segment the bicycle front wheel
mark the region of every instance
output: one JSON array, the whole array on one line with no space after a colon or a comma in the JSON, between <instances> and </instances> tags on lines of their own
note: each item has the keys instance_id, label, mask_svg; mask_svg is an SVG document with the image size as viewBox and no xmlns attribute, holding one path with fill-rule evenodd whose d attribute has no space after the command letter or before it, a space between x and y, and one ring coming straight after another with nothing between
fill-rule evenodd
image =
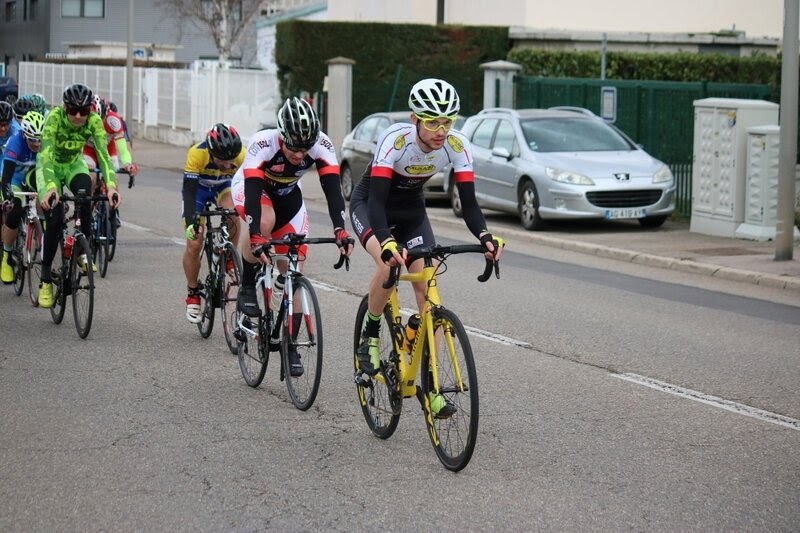
<instances>
[{"instance_id":1,"label":"bicycle front wheel","mask_svg":"<svg viewBox=\"0 0 800 533\"><path fill-rule=\"evenodd\" d=\"M383 370L362 383L356 383L356 389L360 406L368 426L374 435L383 439L389 438L397 428L400 416L400 411L392 406L392 396L400 393L391 391L384 374L385 367L382 362ZM382 361L387 361L394 350L391 325L392 321L391 314L387 307L384 312L384 319L380 333L380 348ZM357 352L361 339L361 335L368 308L368 295L363 298L356 315L354 338L354 367L356 375L360 374L360 370Z\"/></svg>"},{"instance_id":2,"label":"bicycle front wheel","mask_svg":"<svg viewBox=\"0 0 800 533\"><path fill-rule=\"evenodd\" d=\"M197 325L201 337L208 338L211 334L213 329L215 314L215 298L214 298L217 282L215 268L209 248L204 247L200 259L200 270L198 276L198 285L201 301L200 305L201 315L201 320ZM210 241L206 246L211 246Z\"/></svg>"},{"instance_id":3,"label":"bicycle front wheel","mask_svg":"<svg viewBox=\"0 0 800 533\"><path fill-rule=\"evenodd\" d=\"M33 306L38 306L38 293L41 276L42 245L43 241L41 223L37 218L27 224L24 260L27 272L27 282L30 300Z\"/></svg>"},{"instance_id":4,"label":"bicycle front wheel","mask_svg":"<svg viewBox=\"0 0 800 533\"><path fill-rule=\"evenodd\" d=\"M25 254L24 254L26 239L26 227L20 224L12 253L15 262L13 270L14 274L13 284L14 292L18 297L22 294L25 284L26 264L25 266L24 260Z\"/></svg>"},{"instance_id":5,"label":"bicycle front wheel","mask_svg":"<svg viewBox=\"0 0 800 533\"><path fill-rule=\"evenodd\" d=\"M220 264L224 266L225 271L223 275L221 294L221 313L222 325L225 339L231 353L237 356L237 341L234 334L236 329L237 307L237 300L239 288L241 284L242 262L239 254L232 243L226 243L224 249Z\"/></svg>"},{"instance_id":6,"label":"bicycle front wheel","mask_svg":"<svg viewBox=\"0 0 800 533\"><path fill-rule=\"evenodd\" d=\"M310 281L302 276L294 276L292 280L293 316L283 321L281 345L281 352L288 393L296 408L304 411L311 407L318 393L321 377L323 354L323 341L322 318L317 297ZM303 371L299 371L300 367L296 363L298 359Z\"/></svg>"},{"instance_id":7,"label":"bicycle front wheel","mask_svg":"<svg viewBox=\"0 0 800 533\"><path fill-rule=\"evenodd\" d=\"M66 298L69 293L68 264L64 265L64 241L62 237L51 266L51 276L53 287L53 306L50 310L52 320L56 324L62 323L66 308Z\"/></svg>"},{"instance_id":8,"label":"bicycle front wheel","mask_svg":"<svg viewBox=\"0 0 800 533\"><path fill-rule=\"evenodd\" d=\"M431 347L426 342L421 363L421 393L430 439L438 457L446 468L453 471L459 471L469 463L475 447L478 427L479 405L477 375L471 346L465 330L459 318L451 311L444 308L434 308L434 326L435 362L431 354ZM434 383L434 369L437 377Z\"/></svg>"},{"instance_id":9,"label":"bicycle front wheel","mask_svg":"<svg viewBox=\"0 0 800 533\"><path fill-rule=\"evenodd\" d=\"M69 269L70 288L72 299L74 318L76 329L81 338L86 338L91 328L93 316L94 293L92 251L86 236L81 235L76 238L73 246Z\"/></svg>"}]
</instances>

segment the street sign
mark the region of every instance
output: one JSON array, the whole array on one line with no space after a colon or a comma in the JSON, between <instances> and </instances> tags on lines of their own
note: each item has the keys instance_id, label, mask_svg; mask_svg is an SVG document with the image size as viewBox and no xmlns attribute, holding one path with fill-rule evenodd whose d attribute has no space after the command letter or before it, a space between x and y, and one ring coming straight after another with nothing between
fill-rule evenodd
<instances>
[{"instance_id":1,"label":"street sign","mask_svg":"<svg viewBox=\"0 0 800 533\"><path fill-rule=\"evenodd\" d=\"M617 91L616 87L601 87L601 117L606 121L613 124L616 120L617 108Z\"/></svg>"}]
</instances>

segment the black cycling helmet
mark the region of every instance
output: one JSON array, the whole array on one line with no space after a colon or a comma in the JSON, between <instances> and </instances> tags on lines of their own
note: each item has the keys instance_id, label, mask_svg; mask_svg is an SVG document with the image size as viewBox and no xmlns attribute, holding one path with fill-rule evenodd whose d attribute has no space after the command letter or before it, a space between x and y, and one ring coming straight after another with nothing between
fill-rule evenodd
<instances>
[{"instance_id":1,"label":"black cycling helmet","mask_svg":"<svg viewBox=\"0 0 800 533\"><path fill-rule=\"evenodd\" d=\"M21 119L23 117L30 111L36 110L34 102L27 97L23 96L15 101L13 105L14 114Z\"/></svg>"},{"instance_id":2,"label":"black cycling helmet","mask_svg":"<svg viewBox=\"0 0 800 533\"><path fill-rule=\"evenodd\" d=\"M303 99L295 97L286 100L278 113L277 127L285 144L291 149L307 150L315 144L319 136L320 128L320 123L311 105Z\"/></svg>"},{"instance_id":3,"label":"black cycling helmet","mask_svg":"<svg viewBox=\"0 0 800 533\"><path fill-rule=\"evenodd\" d=\"M242 142L240 136L234 127L221 123L216 123L209 131L206 138L208 149L212 156L220 160L229 161L235 159L240 154L242 147Z\"/></svg>"},{"instance_id":4,"label":"black cycling helmet","mask_svg":"<svg viewBox=\"0 0 800 533\"><path fill-rule=\"evenodd\" d=\"M10 122L14 117L14 112L13 108L11 104L5 101L0 101L0 122Z\"/></svg>"},{"instance_id":5,"label":"black cycling helmet","mask_svg":"<svg viewBox=\"0 0 800 533\"><path fill-rule=\"evenodd\" d=\"M93 100L93 91L86 86L81 84L74 84L69 86L64 90L63 99L64 104L73 107L79 108L92 106Z\"/></svg>"}]
</instances>

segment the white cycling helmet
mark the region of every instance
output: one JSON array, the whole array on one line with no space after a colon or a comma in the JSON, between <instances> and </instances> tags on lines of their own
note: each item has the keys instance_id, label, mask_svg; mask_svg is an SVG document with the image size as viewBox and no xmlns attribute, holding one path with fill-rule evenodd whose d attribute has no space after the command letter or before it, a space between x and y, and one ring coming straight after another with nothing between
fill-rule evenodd
<instances>
[{"instance_id":1,"label":"white cycling helmet","mask_svg":"<svg viewBox=\"0 0 800 533\"><path fill-rule=\"evenodd\" d=\"M24 115L20 125L24 135L27 138L37 140L41 140L43 132L45 119L43 115L37 111L30 111Z\"/></svg>"},{"instance_id":2,"label":"white cycling helmet","mask_svg":"<svg viewBox=\"0 0 800 533\"><path fill-rule=\"evenodd\" d=\"M457 114L460 109L460 99L454 87L444 80L433 78L427 78L416 83L412 88L409 97L409 107L416 114L426 119L433 119L441 117L450 117Z\"/></svg>"}]
</instances>

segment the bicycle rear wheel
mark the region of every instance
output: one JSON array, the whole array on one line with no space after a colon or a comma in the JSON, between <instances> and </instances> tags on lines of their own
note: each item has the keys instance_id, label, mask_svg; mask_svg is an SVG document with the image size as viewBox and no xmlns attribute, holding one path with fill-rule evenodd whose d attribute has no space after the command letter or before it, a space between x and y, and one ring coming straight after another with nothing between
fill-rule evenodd
<instances>
[{"instance_id":1,"label":"bicycle rear wheel","mask_svg":"<svg viewBox=\"0 0 800 533\"><path fill-rule=\"evenodd\" d=\"M289 395L296 408L303 411L311 407L318 393L321 378L323 355L323 339L322 318L317 297L310 281L302 275L292 277L292 285L294 308L292 317L284 319L282 328L281 351L286 382ZM290 354L295 350L304 368L301 376L292 376ZM290 323L292 328L291 335L289 331Z\"/></svg>"},{"instance_id":2,"label":"bicycle rear wheel","mask_svg":"<svg viewBox=\"0 0 800 533\"><path fill-rule=\"evenodd\" d=\"M272 324L271 315L263 315L259 318L252 318L237 312L235 336L237 340L237 352L240 369L245 382L252 387L258 387L262 382L266 372L269 358L268 340ZM264 289L258 285L256 289L259 307L262 311L266 309Z\"/></svg>"},{"instance_id":3,"label":"bicycle rear wheel","mask_svg":"<svg viewBox=\"0 0 800 533\"><path fill-rule=\"evenodd\" d=\"M466 332L459 318L451 311L444 308L434 308L434 336L436 360L437 391L433 379L430 346L425 343L421 365L421 393L430 439L438 457L446 468L453 471L459 471L469 463L475 447L478 427L479 407L477 374L472 351ZM455 409L452 415L446 417L439 417L431 412L431 396L441 395L435 401L440 404L443 400Z\"/></svg>"},{"instance_id":4,"label":"bicycle rear wheel","mask_svg":"<svg viewBox=\"0 0 800 533\"><path fill-rule=\"evenodd\" d=\"M26 240L26 226L20 225L18 229L13 251L13 259L15 263L13 269L14 273L13 286L15 294L19 297L22 293L25 285L26 266L24 262L24 252Z\"/></svg>"},{"instance_id":5,"label":"bicycle rear wheel","mask_svg":"<svg viewBox=\"0 0 800 533\"><path fill-rule=\"evenodd\" d=\"M93 243L93 257L101 278L105 277L107 272L109 259L109 223L107 206L105 202L99 202L95 209L93 225L94 226L92 239Z\"/></svg>"},{"instance_id":6,"label":"bicycle rear wheel","mask_svg":"<svg viewBox=\"0 0 800 533\"><path fill-rule=\"evenodd\" d=\"M75 326L80 338L86 338L91 328L93 316L94 293L92 251L87 238L81 234L75 240L70 261L69 274Z\"/></svg>"},{"instance_id":7,"label":"bicycle rear wheel","mask_svg":"<svg viewBox=\"0 0 800 533\"><path fill-rule=\"evenodd\" d=\"M222 326L226 342L230 350L234 355L238 355L237 344L237 340L234 335L236 327L238 291L241 284L241 277L242 267L241 258L239 254L232 243L226 243L220 262L225 271L222 284L220 305L221 311ZM228 269L229 265L233 267Z\"/></svg>"},{"instance_id":8,"label":"bicycle rear wheel","mask_svg":"<svg viewBox=\"0 0 800 533\"><path fill-rule=\"evenodd\" d=\"M27 273L27 282L30 300L33 306L38 306L38 296L39 284L41 280L41 270L42 230L40 221L37 219L27 223L26 234L26 243L24 257Z\"/></svg>"},{"instance_id":9,"label":"bicycle rear wheel","mask_svg":"<svg viewBox=\"0 0 800 533\"><path fill-rule=\"evenodd\" d=\"M64 264L64 241L62 237L51 266L51 278L53 286L53 306L50 310L52 320L56 324L60 324L64 317L66 306L66 298L69 292L69 282L67 270L68 266Z\"/></svg>"},{"instance_id":10,"label":"bicycle rear wheel","mask_svg":"<svg viewBox=\"0 0 800 533\"><path fill-rule=\"evenodd\" d=\"M368 426L374 435L383 439L389 438L395 431L399 422L400 412L392 407L391 394L393 394L388 385L382 369L380 373L367 379L365 383L356 384L356 389L360 406ZM384 321L381 328L380 338L381 361L386 361L394 350L391 325L392 321L388 307L384 312ZM360 343L362 330L368 307L368 296L364 296L356 315L354 338L354 368L357 376L360 372L357 350Z\"/></svg>"},{"instance_id":11,"label":"bicycle rear wheel","mask_svg":"<svg viewBox=\"0 0 800 533\"><path fill-rule=\"evenodd\" d=\"M200 298L201 320L197 325L202 338L208 338L211 334L213 329L215 314L215 300L214 296L217 283L215 268L212 261L212 256L208 248L205 245L201 253L200 266L200 270L198 276L198 285ZM207 246L212 246L209 242Z\"/></svg>"}]
</instances>

